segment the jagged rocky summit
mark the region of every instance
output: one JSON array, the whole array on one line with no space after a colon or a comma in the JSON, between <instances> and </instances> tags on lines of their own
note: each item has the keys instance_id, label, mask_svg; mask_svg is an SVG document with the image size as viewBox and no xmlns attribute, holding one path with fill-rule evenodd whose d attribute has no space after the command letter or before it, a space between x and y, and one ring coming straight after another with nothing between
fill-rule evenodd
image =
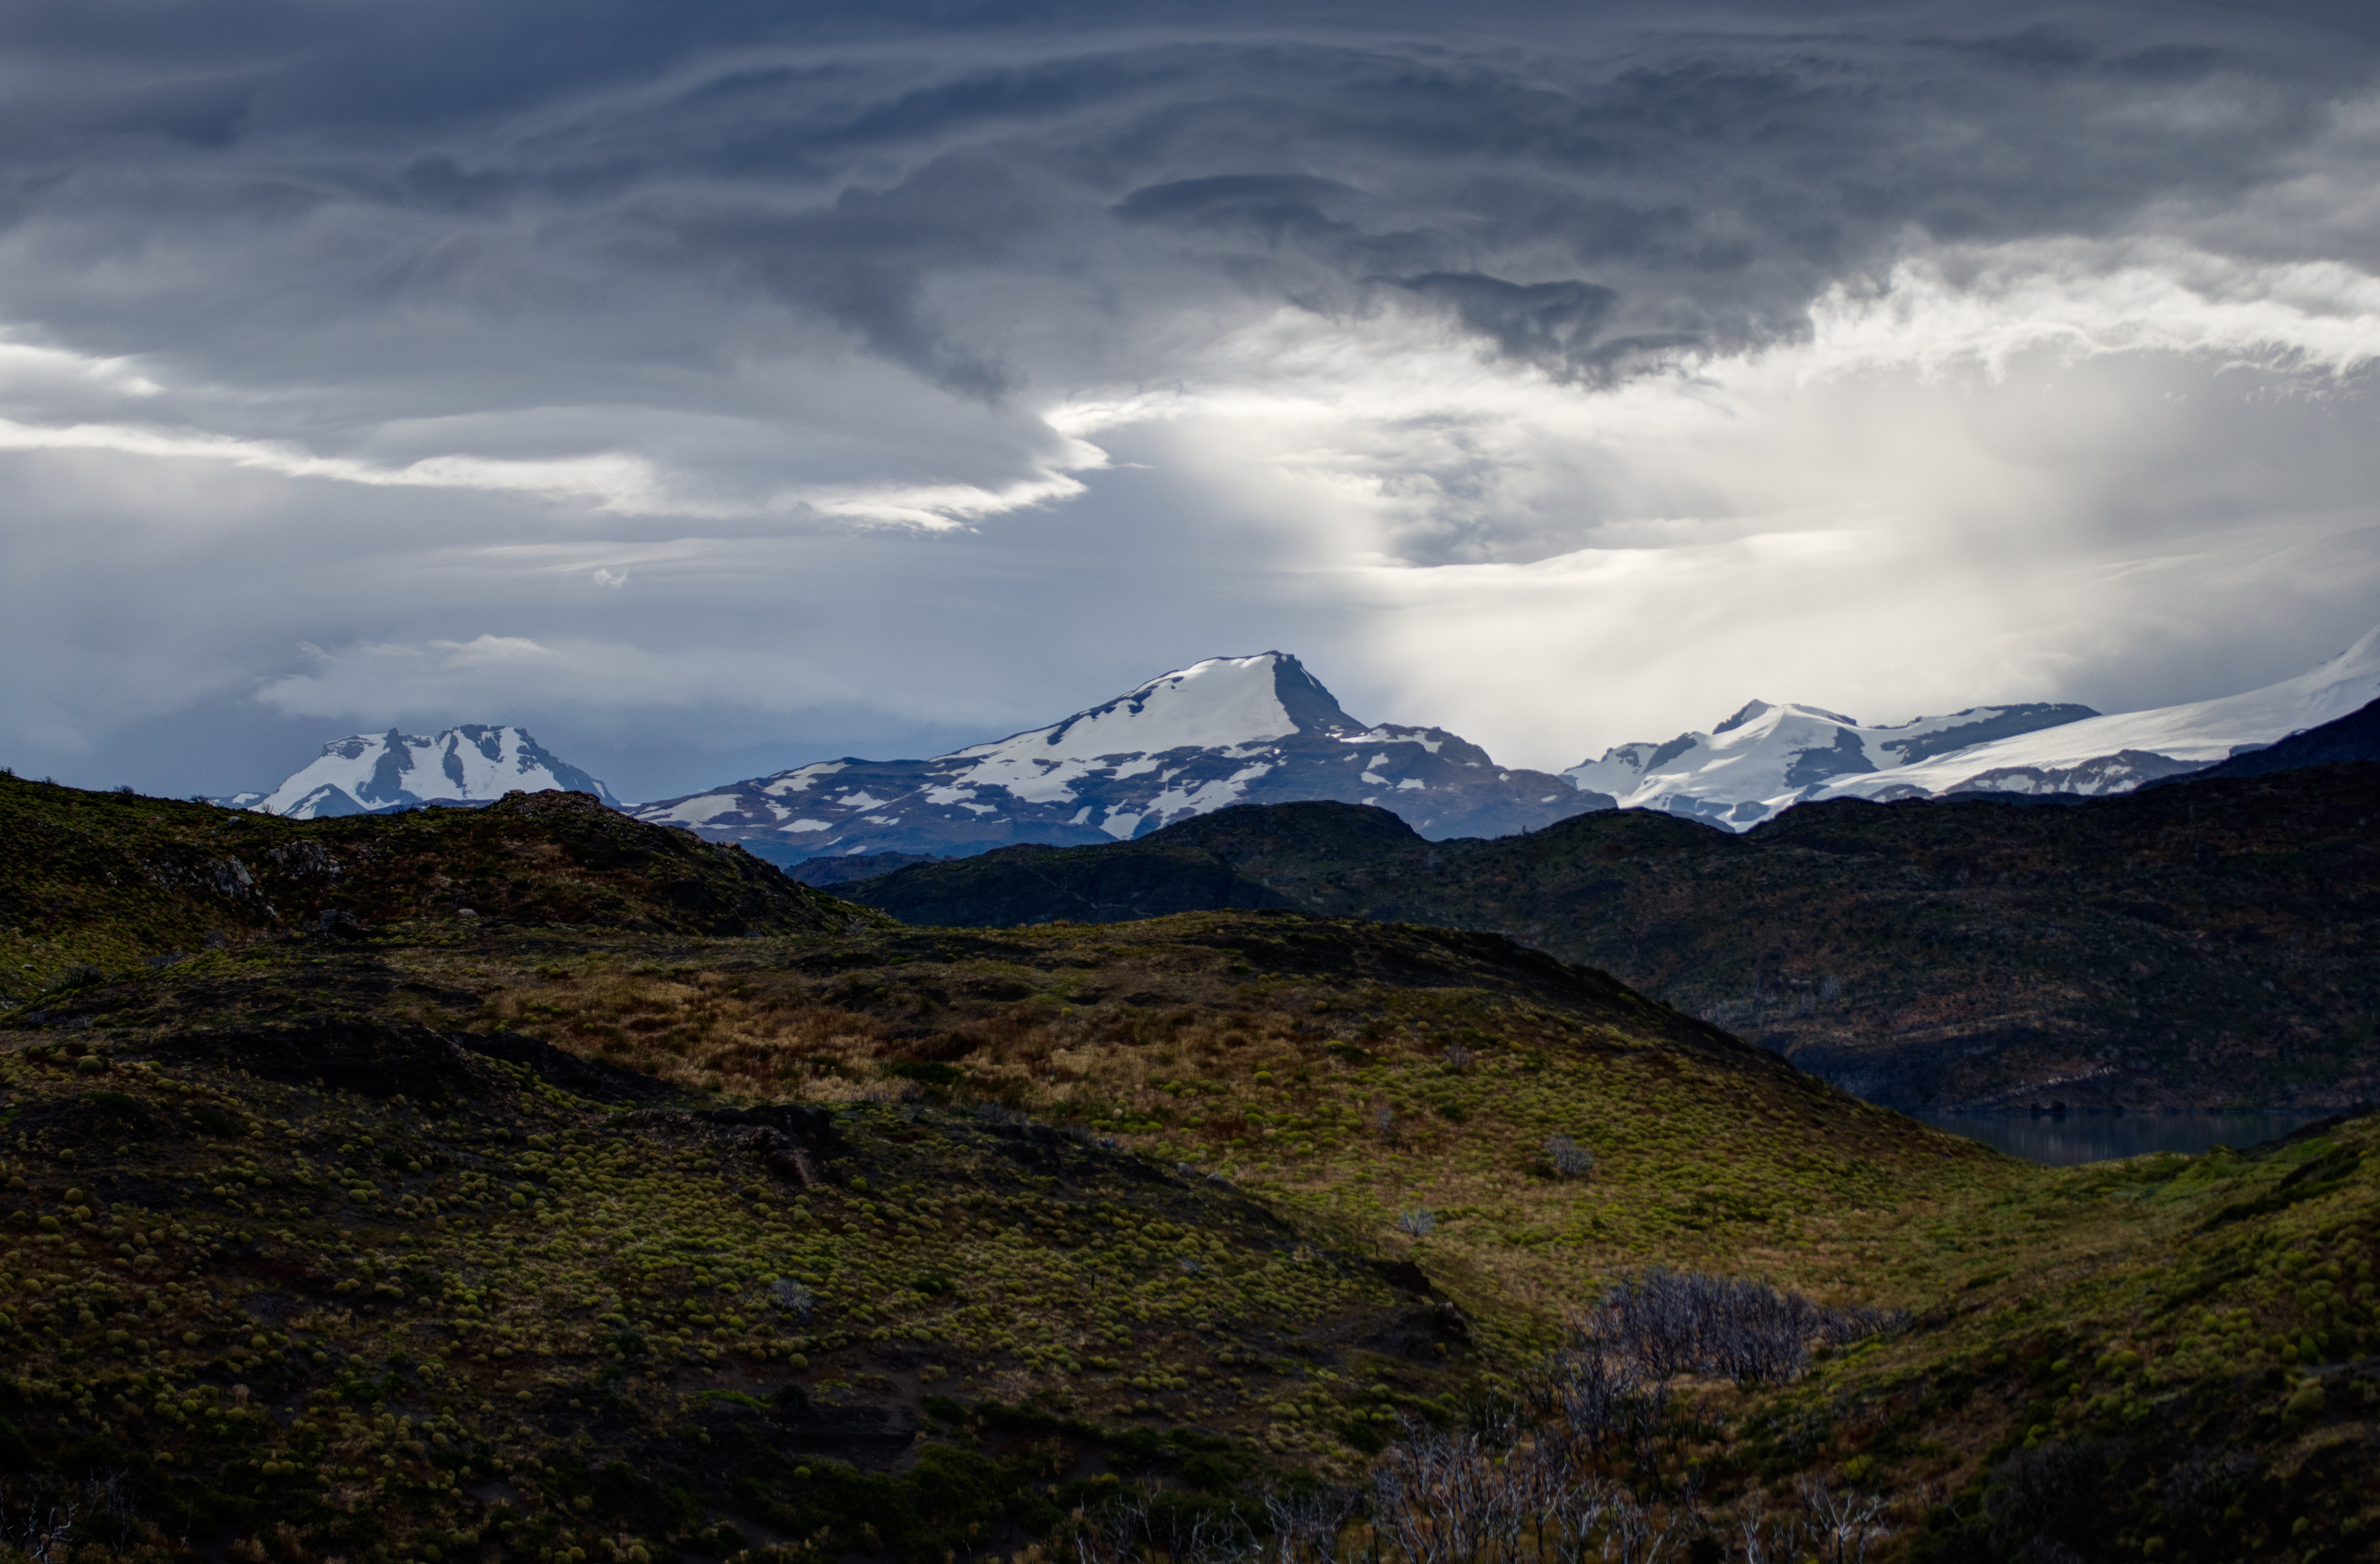
<instances>
[{"instance_id":1,"label":"jagged rocky summit","mask_svg":"<svg viewBox=\"0 0 2380 1564\"><path fill-rule=\"evenodd\" d=\"M1576 786L1614 794L1622 807L1655 808L1742 831L1804 800L1849 796L1879 801L1973 794L2107 795L2202 770L2340 718L2380 697L2380 628L2346 651L2294 679L2241 694L2145 711L2103 715L2082 706L2035 704L1981 707L1888 726L1870 726L1816 707L1753 701L1708 733L1690 732L1662 744L1627 743L1563 773Z\"/></svg>"},{"instance_id":2,"label":"jagged rocky summit","mask_svg":"<svg viewBox=\"0 0 2380 1564\"><path fill-rule=\"evenodd\" d=\"M326 745L321 757L267 794L242 794L221 802L263 813L303 819L370 813L391 813L431 804L491 803L509 792L586 792L616 807L619 803L601 782L546 751L525 729L508 725L465 724L428 737L405 734L393 728L386 734L349 736Z\"/></svg>"},{"instance_id":3,"label":"jagged rocky summit","mask_svg":"<svg viewBox=\"0 0 2380 1564\"><path fill-rule=\"evenodd\" d=\"M1069 845L1125 839L1231 805L1323 799L1385 806L1429 839L1512 834L1614 804L1609 794L1579 788L1550 773L1500 767L1481 748L1440 728L1365 724L1351 717L1293 656L1269 650L1254 656L1211 659L1163 675L1055 724L926 760L820 762L637 808L637 818L686 828L787 863L823 855L898 853L964 855L1026 842Z\"/></svg>"}]
</instances>

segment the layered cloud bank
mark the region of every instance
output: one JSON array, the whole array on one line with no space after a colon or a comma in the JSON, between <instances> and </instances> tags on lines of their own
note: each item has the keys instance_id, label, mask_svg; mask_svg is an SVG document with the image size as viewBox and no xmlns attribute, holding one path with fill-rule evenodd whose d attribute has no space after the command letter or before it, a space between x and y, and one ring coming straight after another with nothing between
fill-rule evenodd
<instances>
[{"instance_id":1,"label":"layered cloud bank","mask_svg":"<svg viewBox=\"0 0 2380 1564\"><path fill-rule=\"evenodd\" d=\"M1546 768L1770 690L1888 720L1987 700L2155 707L2288 675L2354 637L2380 605L2368 381L2380 340L2380 108L2371 39L2321 20L2103 5L2032 10L1603 7L1593 21L1512 10L1203 8L591 7L408 6L402 15L238 4L162 8L147 29L55 6L0 25L0 470L9 487L2 737L18 768L185 788L234 786L261 740L310 752L325 721L365 730L516 716L637 797L844 751L929 753L1232 646L1297 643L1383 720L1449 720L1512 762Z\"/></svg>"}]
</instances>

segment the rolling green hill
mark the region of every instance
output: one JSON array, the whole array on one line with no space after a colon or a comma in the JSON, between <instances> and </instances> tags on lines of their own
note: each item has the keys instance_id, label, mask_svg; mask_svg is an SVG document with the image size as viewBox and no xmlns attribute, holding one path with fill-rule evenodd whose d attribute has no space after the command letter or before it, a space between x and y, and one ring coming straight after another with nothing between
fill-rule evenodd
<instances>
[{"instance_id":1,"label":"rolling green hill","mask_svg":"<svg viewBox=\"0 0 2380 1564\"><path fill-rule=\"evenodd\" d=\"M1837 802L1798 807L1741 837L1666 815L1623 810L1579 817L1520 837L1427 843L1384 811L1327 803L1229 809L1109 847L1012 849L839 887L841 893L913 922L998 927L1062 918L1105 922L1204 906L1257 905L1500 932L1558 957L1605 970L1684 1011L1710 1019L1868 1098L1902 1107L2348 1107L2380 1097L2380 765L2356 762L2249 779L2194 782L2086 803L2032 806L1996 801Z\"/></svg>"},{"instance_id":2,"label":"rolling green hill","mask_svg":"<svg viewBox=\"0 0 2380 1564\"><path fill-rule=\"evenodd\" d=\"M514 794L482 809L432 808L402 815L299 821L131 794L87 792L0 774L0 1002L264 938L358 937L396 925L419 939L465 929L480 919L675 933L791 933L841 928L874 915L799 884L743 851L633 823L581 793Z\"/></svg>"},{"instance_id":3,"label":"rolling green hill","mask_svg":"<svg viewBox=\"0 0 2380 1564\"><path fill-rule=\"evenodd\" d=\"M1495 1557L1742 1557L1745 1546L1932 1559L2351 1558L2371 1537L2375 1124L2360 1119L2252 1151L2043 1170L1860 1101L1611 979L1495 936L1258 909L998 931L899 927L633 824L540 879L523 856L573 840L536 807L320 823L263 843L321 842L357 875L352 927L276 891L277 924L122 868L161 855L141 830L253 831L186 806L16 785L50 829L17 855L57 922L19 915L19 937L91 967L0 1016L0 1542L78 1505L75 1564L229 1557L249 1563L1018 1558L1241 1558L1260 1545L1312 1555ZM1772 1315L1764 1368L1700 1336L1663 1358L1627 1299L1722 1298L1714 1329ZM468 920L413 888L473 895Z\"/></svg>"}]
</instances>

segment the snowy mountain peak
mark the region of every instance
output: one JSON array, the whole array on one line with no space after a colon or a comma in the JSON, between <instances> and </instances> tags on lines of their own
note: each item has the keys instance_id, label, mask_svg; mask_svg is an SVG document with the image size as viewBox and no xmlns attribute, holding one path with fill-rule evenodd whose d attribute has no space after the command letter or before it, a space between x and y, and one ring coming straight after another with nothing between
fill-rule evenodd
<instances>
[{"instance_id":1,"label":"snowy mountain peak","mask_svg":"<svg viewBox=\"0 0 2380 1564\"><path fill-rule=\"evenodd\" d=\"M1755 720L1773 709L1767 703L1756 698L1750 701L1733 714L1717 724L1712 731L1714 735L1728 734Z\"/></svg>"},{"instance_id":2,"label":"snowy mountain peak","mask_svg":"<svg viewBox=\"0 0 2380 1564\"><path fill-rule=\"evenodd\" d=\"M1979 708L1880 727L1863 726L1852 718L1815 706L1752 700L1708 733L1690 732L1660 745L1639 743L1620 746L1563 773L1575 786L1616 794L1623 807L1652 807L1695 817L1739 830L1758 824L1815 787L1894 770L1961 747L2096 716L2088 707L2038 703Z\"/></svg>"},{"instance_id":3,"label":"snowy mountain peak","mask_svg":"<svg viewBox=\"0 0 2380 1564\"><path fill-rule=\"evenodd\" d=\"M260 812L303 819L395 811L436 802L463 803L492 801L509 791L582 791L616 804L605 784L545 750L525 730L509 725L465 724L431 736L407 735L394 728L382 735L352 735L326 744L322 756L265 796L244 806Z\"/></svg>"},{"instance_id":4,"label":"snowy mountain peak","mask_svg":"<svg viewBox=\"0 0 2380 1564\"><path fill-rule=\"evenodd\" d=\"M1016 757L1047 763L1262 743L1298 733L1350 733L1362 727L1341 710L1334 697L1292 655L1270 651L1246 657L1208 659L1152 679L1124 694L1051 725L956 752L958 757Z\"/></svg>"},{"instance_id":5,"label":"snowy mountain peak","mask_svg":"<svg viewBox=\"0 0 2380 1564\"><path fill-rule=\"evenodd\" d=\"M2301 676L2273 688L2292 690L2310 702L2325 706L2363 692L2380 676L2380 625L2376 625L2349 648Z\"/></svg>"},{"instance_id":6,"label":"snowy mountain peak","mask_svg":"<svg viewBox=\"0 0 2380 1564\"><path fill-rule=\"evenodd\" d=\"M2102 716L2003 734L1949 748L1918 746L1907 755L1902 769L1874 776L1840 776L1810 796L1857 796L1881 801L1965 793L2114 794L2204 767L2346 716L2380 697L2380 626L2345 650L2293 679L2239 694L2150 710Z\"/></svg>"},{"instance_id":7,"label":"snowy mountain peak","mask_svg":"<svg viewBox=\"0 0 2380 1564\"><path fill-rule=\"evenodd\" d=\"M830 854L978 851L1021 842L1064 843L1124 839L1232 804L1319 799L1375 804L1398 813L1424 835L1497 834L1536 827L1610 803L1548 774L1499 768L1485 752L1443 730L1358 723L1293 655L1274 652L1207 660L1164 674L1050 725L924 761L819 763L638 808L638 818L735 841L786 860Z\"/></svg>"},{"instance_id":8,"label":"snowy mountain peak","mask_svg":"<svg viewBox=\"0 0 2380 1564\"><path fill-rule=\"evenodd\" d=\"M1690 732L1667 742L1620 745L1562 774L1576 786L1616 794L1623 807L1658 808L1743 830L1803 800L1849 796L1885 802L1961 794L2114 794L2185 773L2342 717L2380 697L2380 627L2297 678L2238 695L2146 711L2105 716L2079 705L2034 703L1983 707L1871 727L1817 707L1752 700L1709 732Z\"/></svg>"}]
</instances>

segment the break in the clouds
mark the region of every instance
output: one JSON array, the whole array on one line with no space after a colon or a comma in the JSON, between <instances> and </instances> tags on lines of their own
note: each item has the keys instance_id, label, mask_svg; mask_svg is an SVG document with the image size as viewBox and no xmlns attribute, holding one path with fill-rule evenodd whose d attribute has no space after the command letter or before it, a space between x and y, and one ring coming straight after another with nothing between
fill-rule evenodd
<instances>
[{"instance_id":1,"label":"break in the clouds","mask_svg":"<svg viewBox=\"0 0 2380 1564\"><path fill-rule=\"evenodd\" d=\"M517 721L633 798L848 748L915 751L1030 726L1203 654L1293 649L1365 718L1441 722L1531 766L1709 721L1755 694L1889 720L1980 700L2077 699L2109 709L2200 697L2289 674L2380 621L2371 366L2380 356L2380 54L2356 10L2305 7L978 6L85 4L0 14L0 526L6 554L0 743L19 770L180 790L269 782L337 732Z\"/></svg>"}]
</instances>

